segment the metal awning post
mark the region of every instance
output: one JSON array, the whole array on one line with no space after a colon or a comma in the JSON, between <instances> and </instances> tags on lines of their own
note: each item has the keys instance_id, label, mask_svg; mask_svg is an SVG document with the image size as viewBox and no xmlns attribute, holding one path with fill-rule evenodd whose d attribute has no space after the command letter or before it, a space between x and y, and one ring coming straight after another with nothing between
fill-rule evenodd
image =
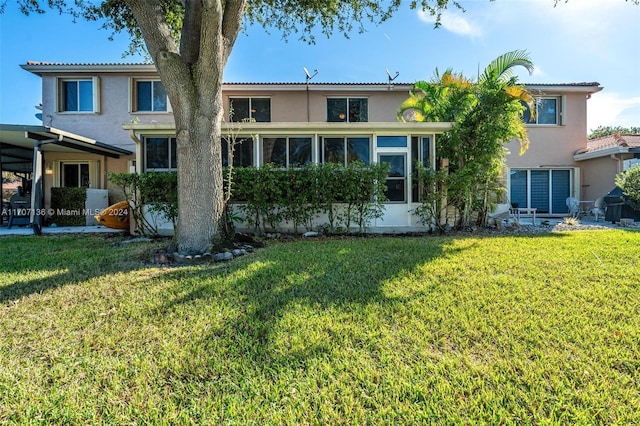
<instances>
[{"instance_id":1,"label":"metal awning post","mask_svg":"<svg viewBox=\"0 0 640 426\"><path fill-rule=\"evenodd\" d=\"M43 189L43 158L42 145L57 142L57 139L49 139L47 140L37 141L34 145L32 177L31 200L30 223L36 235L41 235L43 214L42 213L44 207L42 202L44 190Z\"/></svg>"}]
</instances>

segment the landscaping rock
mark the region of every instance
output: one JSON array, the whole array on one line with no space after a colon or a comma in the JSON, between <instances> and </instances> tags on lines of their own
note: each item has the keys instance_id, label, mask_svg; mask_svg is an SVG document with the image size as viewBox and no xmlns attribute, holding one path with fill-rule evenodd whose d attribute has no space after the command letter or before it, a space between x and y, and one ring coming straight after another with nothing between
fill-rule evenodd
<instances>
[{"instance_id":1,"label":"landscaping rock","mask_svg":"<svg viewBox=\"0 0 640 426\"><path fill-rule=\"evenodd\" d=\"M227 261L231 261L234 257L232 253L230 252L224 252L222 253L218 253L214 255L213 256L213 260L217 262Z\"/></svg>"},{"instance_id":2,"label":"landscaping rock","mask_svg":"<svg viewBox=\"0 0 640 426\"><path fill-rule=\"evenodd\" d=\"M153 240L149 238L141 237L131 239L122 241L123 244L132 243L149 242L153 242Z\"/></svg>"},{"instance_id":3,"label":"landscaping rock","mask_svg":"<svg viewBox=\"0 0 640 426\"><path fill-rule=\"evenodd\" d=\"M303 237L307 238L316 237L319 235L318 232L312 231L308 231L303 234Z\"/></svg>"}]
</instances>

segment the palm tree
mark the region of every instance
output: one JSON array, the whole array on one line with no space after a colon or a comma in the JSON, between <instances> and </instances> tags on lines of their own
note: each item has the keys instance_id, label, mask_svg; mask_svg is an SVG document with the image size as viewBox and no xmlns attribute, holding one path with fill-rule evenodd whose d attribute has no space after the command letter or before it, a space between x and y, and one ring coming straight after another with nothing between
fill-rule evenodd
<instances>
[{"instance_id":1,"label":"palm tree","mask_svg":"<svg viewBox=\"0 0 640 426\"><path fill-rule=\"evenodd\" d=\"M504 165L505 151L504 144L514 139L519 141L521 154L525 152L529 144L523 117L524 107L522 102L533 106L534 100L523 85L518 84L513 72L516 67L523 67L532 73L534 66L526 51L516 50L502 55L491 62L478 77L478 81L474 83L460 73L455 73L449 69L441 75L436 71L430 82L421 81L416 83L408 98L398 108L398 119L402 121L453 121L452 130L438 139L438 152L441 157L449 160L451 167L447 184L449 203L454 205L460 214L459 226L469 225L474 211L478 214L479 222L484 223L489 202L489 194L497 190L501 171ZM482 194L482 202L478 203L478 194Z\"/></svg>"}]
</instances>

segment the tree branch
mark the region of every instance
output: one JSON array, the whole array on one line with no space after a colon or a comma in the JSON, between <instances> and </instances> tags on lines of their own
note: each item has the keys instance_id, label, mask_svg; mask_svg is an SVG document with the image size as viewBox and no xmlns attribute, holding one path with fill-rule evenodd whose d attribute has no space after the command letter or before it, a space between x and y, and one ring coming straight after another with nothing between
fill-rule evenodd
<instances>
[{"instance_id":1,"label":"tree branch","mask_svg":"<svg viewBox=\"0 0 640 426\"><path fill-rule=\"evenodd\" d=\"M185 9L180 44L180 51L185 62L190 65L194 64L198 60L200 52L200 41L202 25L202 2L199 0L180 0Z\"/></svg>"},{"instance_id":2,"label":"tree branch","mask_svg":"<svg viewBox=\"0 0 640 426\"><path fill-rule=\"evenodd\" d=\"M225 45L224 60L226 62L240 31L246 0L226 0L224 8L224 12L222 26L222 35L225 40Z\"/></svg>"}]
</instances>

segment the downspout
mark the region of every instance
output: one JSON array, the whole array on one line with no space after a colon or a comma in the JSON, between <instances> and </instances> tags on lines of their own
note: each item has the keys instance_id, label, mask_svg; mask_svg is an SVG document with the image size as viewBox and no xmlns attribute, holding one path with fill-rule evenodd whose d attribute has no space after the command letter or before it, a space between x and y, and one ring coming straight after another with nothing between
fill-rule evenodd
<instances>
[{"instance_id":1,"label":"downspout","mask_svg":"<svg viewBox=\"0 0 640 426\"><path fill-rule=\"evenodd\" d=\"M138 137L133 129L130 129L129 134L131 139L135 142L136 146L136 173L141 174L142 172L142 168L143 148L143 143Z\"/></svg>"},{"instance_id":2,"label":"downspout","mask_svg":"<svg viewBox=\"0 0 640 426\"><path fill-rule=\"evenodd\" d=\"M622 161L624 161L615 154L611 154L610 157L613 160L617 161L617 172L615 173L621 173L623 168L622 165Z\"/></svg>"},{"instance_id":3,"label":"downspout","mask_svg":"<svg viewBox=\"0 0 640 426\"><path fill-rule=\"evenodd\" d=\"M32 176L31 204L30 217L30 225L32 226L35 235L41 235L42 223L43 216L42 211L44 207L42 204L43 192L43 159L42 146L48 144L57 142L63 138L61 134L58 139L52 139L37 141L34 145L33 165Z\"/></svg>"}]
</instances>

